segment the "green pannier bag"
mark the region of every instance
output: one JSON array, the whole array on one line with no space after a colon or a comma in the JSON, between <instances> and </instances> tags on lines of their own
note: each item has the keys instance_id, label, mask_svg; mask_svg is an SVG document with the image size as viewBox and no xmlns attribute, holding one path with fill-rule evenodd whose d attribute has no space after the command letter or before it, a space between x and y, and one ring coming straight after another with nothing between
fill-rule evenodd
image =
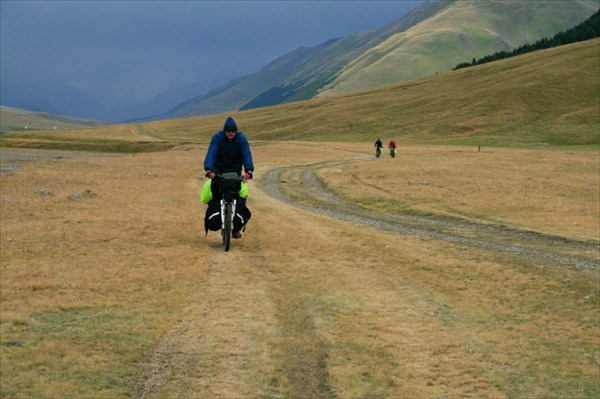
<instances>
[{"instance_id":1,"label":"green pannier bag","mask_svg":"<svg viewBox=\"0 0 600 399\"><path fill-rule=\"evenodd\" d=\"M249 189L248 186L249 185L245 182L242 182L241 187L239 194L241 198L247 198Z\"/></svg>"},{"instance_id":2,"label":"green pannier bag","mask_svg":"<svg viewBox=\"0 0 600 399\"><path fill-rule=\"evenodd\" d=\"M208 179L201 188L200 197L202 203L207 204L213 199L211 187L212 180Z\"/></svg>"},{"instance_id":3,"label":"green pannier bag","mask_svg":"<svg viewBox=\"0 0 600 399\"><path fill-rule=\"evenodd\" d=\"M211 187L212 180L208 179L204 184L201 189L200 195L201 203L208 204L213 198ZM247 182L242 182L239 194L241 198L247 198L249 190Z\"/></svg>"}]
</instances>

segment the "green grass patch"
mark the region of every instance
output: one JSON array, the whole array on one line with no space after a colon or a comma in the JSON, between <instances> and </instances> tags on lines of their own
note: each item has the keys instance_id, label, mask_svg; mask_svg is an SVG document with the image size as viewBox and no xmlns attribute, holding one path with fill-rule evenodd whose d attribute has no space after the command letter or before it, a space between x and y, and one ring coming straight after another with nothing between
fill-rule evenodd
<instances>
[{"instance_id":1,"label":"green grass patch","mask_svg":"<svg viewBox=\"0 0 600 399\"><path fill-rule=\"evenodd\" d=\"M0 139L0 147L21 148L51 150L77 151L96 152L119 153L134 153L153 152L170 150L180 144L176 142L166 142L144 141L135 142L129 141L110 140L98 141L48 141L28 140L10 139Z\"/></svg>"}]
</instances>

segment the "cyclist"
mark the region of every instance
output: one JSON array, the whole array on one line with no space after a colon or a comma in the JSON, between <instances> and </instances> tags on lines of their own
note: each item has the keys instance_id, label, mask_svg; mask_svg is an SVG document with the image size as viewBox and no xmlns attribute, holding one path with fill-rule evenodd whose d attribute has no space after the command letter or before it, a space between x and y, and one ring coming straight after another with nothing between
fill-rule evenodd
<instances>
[{"instance_id":1,"label":"cyclist","mask_svg":"<svg viewBox=\"0 0 600 399\"><path fill-rule=\"evenodd\" d=\"M249 143L245 135L239 130L234 118L228 117L222 130L213 135L204 160L204 168L206 172L206 177L213 179L216 175L229 172L234 172L243 177L244 182L248 180L252 179L254 170L253 160ZM241 238L240 230L231 232L234 238ZM240 202L245 208L246 199L241 199ZM217 192L213 197L217 201L220 197ZM210 187L215 191L216 185L214 184ZM244 170L244 174L242 176L242 166Z\"/></svg>"},{"instance_id":2,"label":"cyclist","mask_svg":"<svg viewBox=\"0 0 600 399\"><path fill-rule=\"evenodd\" d=\"M388 144L388 148L389 152L393 157L395 155L396 145L395 141L392 139L391 138Z\"/></svg>"},{"instance_id":3,"label":"cyclist","mask_svg":"<svg viewBox=\"0 0 600 399\"><path fill-rule=\"evenodd\" d=\"M377 138L376 142L375 142L374 146L376 149L376 157L379 158L381 154L381 150L383 147L383 146L382 142L380 138Z\"/></svg>"}]
</instances>

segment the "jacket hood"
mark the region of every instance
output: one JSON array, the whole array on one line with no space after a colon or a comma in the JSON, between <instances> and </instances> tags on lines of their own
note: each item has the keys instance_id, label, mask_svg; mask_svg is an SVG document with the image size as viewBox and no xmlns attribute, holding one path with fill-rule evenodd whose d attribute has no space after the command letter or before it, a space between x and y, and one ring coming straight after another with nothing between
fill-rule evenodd
<instances>
[{"instance_id":1,"label":"jacket hood","mask_svg":"<svg viewBox=\"0 0 600 399\"><path fill-rule=\"evenodd\" d=\"M232 117L228 117L224 125L223 130L224 132L227 128L228 127L234 127L236 131L238 130L237 125L235 121Z\"/></svg>"}]
</instances>

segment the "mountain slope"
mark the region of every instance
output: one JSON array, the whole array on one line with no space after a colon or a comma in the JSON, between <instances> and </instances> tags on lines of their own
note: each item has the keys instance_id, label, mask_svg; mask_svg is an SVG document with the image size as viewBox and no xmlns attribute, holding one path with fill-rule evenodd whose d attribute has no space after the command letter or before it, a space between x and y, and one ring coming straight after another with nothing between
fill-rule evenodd
<instances>
[{"instance_id":1,"label":"mountain slope","mask_svg":"<svg viewBox=\"0 0 600 399\"><path fill-rule=\"evenodd\" d=\"M372 143L378 135L386 139L395 138L398 143L435 143L501 146L544 145L600 145L598 104L600 99L600 38L535 52L487 64L380 87L366 91L257 109L233 115L252 140L364 141Z\"/></svg>"},{"instance_id":2,"label":"mountain slope","mask_svg":"<svg viewBox=\"0 0 600 399\"><path fill-rule=\"evenodd\" d=\"M256 73L244 76L206 94L195 98L174 108L166 114L161 116L161 119L165 117L172 118L218 113L233 109L239 109L244 104L249 101L256 95L285 78L294 67L296 65L311 54L319 49L319 47L309 49L300 48L274 61Z\"/></svg>"},{"instance_id":3,"label":"mountain slope","mask_svg":"<svg viewBox=\"0 0 600 399\"><path fill-rule=\"evenodd\" d=\"M108 120L109 111L107 106L90 93L77 88L46 72L37 72L42 69L35 66L27 66L24 71L31 71L31 76L24 75L14 78L3 80L0 86L0 94L1 104L4 106L36 112L43 112L58 115L65 115L75 118L79 118L83 115L95 115L93 119ZM17 75L9 70L6 76Z\"/></svg>"},{"instance_id":4,"label":"mountain slope","mask_svg":"<svg viewBox=\"0 0 600 399\"><path fill-rule=\"evenodd\" d=\"M417 7L400 19L378 30L369 32L359 32L351 34L324 47L312 57L306 59L294 69L289 77L278 85L264 92L245 105L241 109L247 109L312 98L317 94L319 89L329 82L343 67L369 49L377 45L398 32L402 32L428 18L449 5L453 1L444 0L433 3L427 2Z\"/></svg>"},{"instance_id":5,"label":"mountain slope","mask_svg":"<svg viewBox=\"0 0 600 399\"><path fill-rule=\"evenodd\" d=\"M232 113L241 128L251 140L256 142L276 140L282 142L281 151L285 151L284 141L293 140L347 142L366 142L366 149L371 148L376 137L393 138L401 145L420 143L519 147L591 145L597 147L600 143L598 105L600 101L600 38L533 52L486 64L379 87L356 93L296 102ZM159 121L145 124L146 128L164 138L207 143L229 114L220 114L184 119Z\"/></svg>"},{"instance_id":6,"label":"mountain slope","mask_svg":"<svg viewBox=\"0 0 600 399\"><path fill-rule=\"evenodd\" d=\"M375 31L355 33L340 39L333 39L313 48L299 48L277 59L256 73L242 77L220 88L182 104L157 119L163 119L212 114L245 108L253 108L252 101L258 101L262 106L275 104L291 100L311 98L326 81L328 77L339 71L342 67L365 51L397 33L405 30L434 14L452 2L441 0L436 2L426 2L395 22ZM287 95L272 96L269 90L277 92L285 91Z\"/></svg>"},{"instance_id":7,"label":"mountain slope","mask_svg":"<svg viewBox=\"0 0 600 399\"><path fill-rule=\"evenodd\" d=\"M84 126L95 126L103 124L96 121L80 119L66 116L49 114L49 113L36 112L10 107L0 106L0 132L27 130L43 130L73 128Z\"/></svg>"},{"instance_id":8,"label":"mountain slope","mask_svg":"<svg viewBox=\"0 0 600 399\"><path fill-rule=\"evenodd\" d=\"M0 138L0 146L11 146L43 148L73 148L106 151L153 151L171 148L179 143L208 143L215 130L219 129L228 115L233 116L252 142L273 141L282 142L280 151L286 152L285 141L294 140L329 142L363 142L368 152L376 137L393 138L402 146L414 144L449 144L515 147L564 146L588 146L596 152L600 143L598 105L600 101L600 38L533 52L477 66L457 70L350 94L296 102L232 113L171 120L164 120L134 125L119 125L108 128L92 128L45 132L18 132L3 134Z\"/></svg>"},{"instance_id":9,"label":"mountain slope","mask_svg":"<svg viewBox=\"0 0 600 399\"><path fill-rule=\"evenodd\" d=\"M535 41L543 37L550 37L560 31L573 27L593 14L598 8L598 0L553 1L489 1L458 1L445 8L434 16L405 32L398 33L366 52L343 68L340 74L321 91L320 96L325 96L351 92L381 85L408 80L450 70L459 63L503 50L510 50L523 44Z\"/></svg>"}]
</instances>

